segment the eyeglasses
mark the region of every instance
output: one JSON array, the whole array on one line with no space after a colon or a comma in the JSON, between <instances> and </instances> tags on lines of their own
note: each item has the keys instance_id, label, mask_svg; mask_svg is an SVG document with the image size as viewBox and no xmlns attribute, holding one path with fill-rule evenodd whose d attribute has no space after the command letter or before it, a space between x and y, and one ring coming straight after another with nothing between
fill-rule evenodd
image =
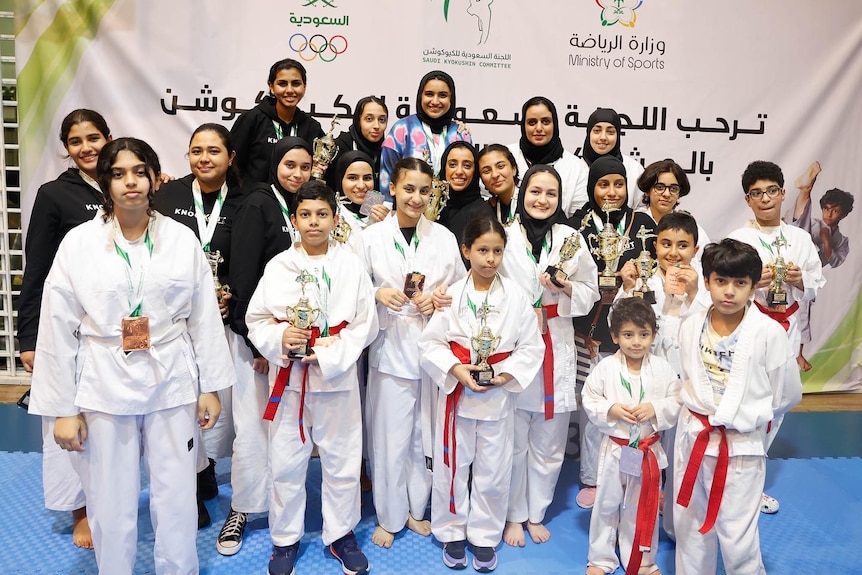
<instances>
[{"instance_id":1,"label":"eyeglasses","mask_svg":"<svg viewBox=\"0 0 862 575\"><path fill-rule=\"evenodd\" d=\"M754 200L760 200L765 193L769 198L773 198L779 195L783 190L780 186L771 186L765 190L754 189L749 191L745 194L747 198Z\"/></svg>"},{"instance_id":2,"label":"eyeglasses","mask_svg":"<svg viewBox=\"0 0 862 575\"><path fill-rule=\"evenodd\" d=\"M667 192L673 197L679 196L681 189L679 185L675 184L668 185L659 182L653 185L654 190L661 195Z\"/></svg>"}]
</instances>

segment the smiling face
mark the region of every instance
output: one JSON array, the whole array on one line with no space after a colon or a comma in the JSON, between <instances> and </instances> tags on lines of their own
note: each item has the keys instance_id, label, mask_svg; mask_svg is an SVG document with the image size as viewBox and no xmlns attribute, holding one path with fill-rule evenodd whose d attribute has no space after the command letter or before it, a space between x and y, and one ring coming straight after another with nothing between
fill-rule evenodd
<instances>
[{"instance_id":1,"label":"smiling face","mask_svg":"<svg viewBox=\"0 0 862 575\"><path fill-rule=\"evenodd\" d=\"M452 191L457 192L464 190L473 180L475 173L474 157L471 151L462 146L451 149L447 157L445 168L445 179L449 182Z\"/></svg>"},{"instance_id":2,"label":"smiling face","mask_svg":"<svg viewBox=\"0 0 862 575\"><path fill-rule=\"evenodd\" d=\"M501 152L495 151L486 154L480 158L479 162L480 176L484 185L489 192L496 196L506 196L510 197L514 193L515 185L514 179L515 167L509 161L505 154Z\"/></svg>"},{"instance_id":3,"label":"smiling face","mask_svg":"<svg viewBox=\"0 0 862 575\"><path fill-rule=\"evenodd\" d=\"M537 172L531 176L525 190L524 201L524 210L530 217L536 220L544 220L550 217L556 212L559 201L559 182L553 175L547 172Z\"/></svg>"},{"instance_id":4,"label":"smiling face","mask_svg":"<svg viewBox=\"0 0 862 575\"><path fill-rule=\"evenodd\" d=\"M122 150L117 153L116 159L111 166L110 195L113 205L113 211L117 214L128 214L139 213L142 209L145 213L149 206L149 200L148 196L154 175L148 173L145 163L132 152L127 150Z\"/></svg>"},{"instance_id":5,"label":"smiling face","mask_svg":"<svg viewBox=\"0 0 862 575\"><path fill-rule=\"evenodd\" d=\"M415 226L426 209L430 200L432 178L419 170L404 170L400 171L398 181L390 183L390 192L396 203L396 214L400 227L411 227Z\"/></svg>"},{"instance_id":6,"label":"smiling face","mask_svg":"<svg viewBox=\"0 0 862 575\"><path fill-rule=\"evenodd\" d=\"M612 209L619 209L625 202L627 198L626 187L626 178L620 174L610 174L600 178L596 183L594 190L594 194L597 205L601 207L608 203Z\"/></svg>"},{"instance_id":7,"label":"smiling face","mask_svg":"<svg viewBox=\"0 0 862 575\"><path fill-rule=\"evenodd\" d=\"M279 70L273 82L269 84L269 88L276 100L277 106L286 109L291 109L295 108L305 95L306 90L306 86L298 69L292 68Z\"/></svg>"},{"instance_id":8,"label":"smiling face","mask_svg":"<svg viewBox=\"0 0 862 575\"><path fill-rule=\"evenodd\" d=\"M435 119L439 118L446 114L449 110L451 105L451 93L448 84L441 80L432 79L427 82L423 88L421 98L421 106L423 110L430 118Z\"/></svg>"},{"instance_id":9,"label":"smiling face","mask_svg":"<svg viewBox=\"0 0 862 575\"><path fill-rule=\"evenodd\" d=\"M655 219L659 220L665 215L673 211L679 199L679 184L675 175L671 172L665 172L658 175L657 180L657 184L662 184L666 187L662 192L658 192L653 185L649 192L649 207L654 216L659 216ZM676 186L677 194L672 193L670 186Z\"/></svg>"},{"instance_id":10,"label":"smiling face","mask_svg":"<svg viewBox=\"0 0 862 575\"><path fill-rule=\"evenodd\" d=\"M194 135L190 143L188 154L191 171L199 183L203 192L210 192L219 190L226 180L228 170L235 156L235 152L229 155L219 134L211 130L203 130Z\"/></svg>"},{"instance_id":11,"label":"smiling face","mask_svg":"<svg viewBox=\"0 0 862 575\"><path fill-rule=\"evenodd\" d=\"M70 129L64 146L71 159L82 172L95 179L96 175L96 167L99 153L106 143L110 140L110 136L105 137L92 122L84 121L73 125Z\"/></svg>"},{"instance_id":12,"label":"smiling face","mask_svg":"<svg viewBox=\"0 0 862 575\"><path fill-rule=\"evenodd\" d=\"M294 148L286 152L278 166L277 171L277 175L280 185L290 192L295 193L303 183L309 180L311 176L312 158L310 154L303 148Z\"/></svg>"},{"instance_id":13,"label":"smiling face","mask_svg":"<svg viewBox=\"0 0 862 575\"><path fill-rule=\"evenodd\" d=\"M655 243L656 257L662 271L679 264L684 264L689 265L692 259L696 255L698 249L692 237L689 233L679 229L665 229L659 233Z\"/></svg>"},{"instance_id":14,"label":"smiling face","mask_svg":"<svg viewBox=\"0 0 862 575\"><path fill-rule=\"evenodd\" d=\"M374 180L372 167L366 161L357 161L350 164L347 168L342 179L342 190L349 201L355 204L361 204L364 202L367 192L374 188Z\"/></svg>"},{"instance_id":15,"label":"smiling face","mask_svg":"<svg viewBox=\"0 0 862 575\"><path fill-rule=\"evenodd\" d=\"M780 222L782 202L785 196L785 190L776 182L772 180L765 180L761 179L756 181L747 189L746 202L752 210L758 224L762 226L778 226ZM758 191L762 193L761 198L755 199L749 195L753 192L757 193ZM771 197L767 191L773 191L777 189L778 191L775 196Z\"/></svg>"},{"instance_id":16,"label":"smiling face","mask_svg":"<svg viewBox=\"0 0 862 575\"><path fill-rule=\"evenodd\" d=\"M535 146L542 146L549 143L554 133L554 125L552 113L545 104L537 104L527 108L525 115L525 133L528 141Z\"/></svg>"},{"instance_id":17,"label":"smiling face","mask_svg":"<svg viewBox=\"0 0 862 575\"><path fill-rule=\"evenodd\" d=\"M617 141L618 135L616 128L611 123L605 122L597 122L590 131L590 145L597 154L602 155L609 153L615 146Z\"/></svg>"},{"instance_id":18,"label":"smiling face","mask_svg":"<svg viewBox=\"0 0 862 575\"><path fill-rule=\"evenodd\" d=\"M364 138L371 142L379 142L384 138L385 132L388 122L388 116L385 109L380 105L375 102L368 102L364 107L360 119L359 126L360 132Z\"/></svg>"}]
</instances>

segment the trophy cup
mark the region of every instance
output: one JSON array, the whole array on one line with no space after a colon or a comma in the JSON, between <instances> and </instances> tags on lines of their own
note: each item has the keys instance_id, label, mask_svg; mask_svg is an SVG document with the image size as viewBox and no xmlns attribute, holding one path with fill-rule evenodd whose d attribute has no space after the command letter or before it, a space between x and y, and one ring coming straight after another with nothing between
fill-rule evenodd
<instances>
[{"instance_id":1,"label":"trophy cup","mask_svg":"<svg viewBox=\"0 0 862 575\"><path fill-rule=\"evenodd\" d=\"M488 363L488 359L494 354L501 341L501 337L495 335L487 325L487 319L488 315L491 311L491 307L485 302L477 311L477 315L480 320L480 331L470 339L471 345L477 356L479 371L472 372L473 379L479 386L488 386L492 385L491 380L495 374L492 366Z\"/></svg>"},{"instance_id":2,"label":"trophy cup","mask_svg":"<svg viewBox=\"0 0 862 575\"><path fill-rule=\"evenodd\" d=\"M546 273L550 274L550 281L559 288L565 287L561 282L568 279L568 275L562 269L563 264L574 257L580 247L580 240L581 236L579 232L575 232L565 239L559 253L559 262L555 265L549 265L546 269Z\"/></svg>"},{"instance_id":3,"label":"trophy cup","mask_svg":"<svg viewBox=\"0 0 862 575\"><path fill-rule=\"evenodd\" d=\"M432 222L436 222L439 218L449 199L449 190L450 186L449 182L434 175L432 179L432 189L429 203L424 213L425 217ZM430 165L432 165L429 149L423 150L423 160Z\"/></svg>"},{"instance_id":4,"label":"trophy cup","mask_svg":"<svg viewBox=\"0 0 862 575\"><path fill-rule=\"evenodd\" d=\"M316 278L304 270L297 276L296 281L301 284L301 297L295 306L290 306L286 307L286 315L289 322L296 327L302 329L309 329L319 316L320 309L312 306L305 292L307 283L316 283ZM311 354L311 348L314 344L313 336L312 339L303 344L297 349L288 351L288 358L294 360L301 359Z\"/></svg>"},{"instance_id":5,"label":"trophy cup","mask_svg":"<svg viewBox=\"0 0 862 575\"><path fill-rule=\"evenodd\" d=\"M787 304L787 292L783 285L786 280L787 270L787 264L781 253L781 249L788 245L782 234L770 244L775 247L775 256L773 262L767 265L771 270L773 275L766 299L768 308L784 308Z\"/></svg>"},{"instance_id":6,"label":"trophy cup","mask_svg":"<svg viewBox=\"0 0 862 575\"><path fill-rule=\"evenodd\" d=\"M351 226L347 223L343 217L340 217L338 222L330 234L331 238L341 244L345 244L349 238L352 230Z\"/></svg>"},{"instance_id":7,"label":"trophy cup","mask_svg":"<svg viewBox=\"0 0 862 575\"><path fill-rule=\"evenodd\" d=\"M633 296L641 298L647 303L652 304L656 303L655 291L648 287L648 281L656 272L658 268L658 263L651 256L646 247L646 239L657 237L656 235L648 232L645 226L641 225L636 237L641 240L642 250L635 261L635 263L641 283L641 289L633 291Z\"/></svg>"},{"instance_id":8,"label":"trophy cup","mask_svg":"<svg viewBox=\"0 0 862 575\"><path fill-rule=\"evenodd\" d=\"M590 251L605 262L605 267L599 274L598 283L601 292L611 294L618 289L618 279L615 274L619 263L619 258L627 250L628 237L619 233L610 222L609 213L614 210L606 201L601 210L606 214L606 221L602 230L597 234L589 233L588 240Z\"/></svg>"},{"instance_id":9,"label":"trophy cup","mask_svg":"<svg viewBox=\"0 0 862 575\"><path fill-rule=\"evenodd\" d=\"M225 294L230 293L230 289L229 285L221 283L218 276L218 267L224 260L219 250L205 252L206 258L211 270L214 282L216 295L219 302L220 302Z\"/></svg>"},{"instance_id":10,"label":"trophy cup","mask_svg":"<svg viewBox=\"0 0 862 575\"><path fill-rule=\"evenodd\" d=\"M323 181L326 170L338 154L338 148L333 135L335 127L339 124L337 115L333 117L329 131L322 137L313 139L313 158L312 177L317 180Z\"/></svg>"}]
</instances>

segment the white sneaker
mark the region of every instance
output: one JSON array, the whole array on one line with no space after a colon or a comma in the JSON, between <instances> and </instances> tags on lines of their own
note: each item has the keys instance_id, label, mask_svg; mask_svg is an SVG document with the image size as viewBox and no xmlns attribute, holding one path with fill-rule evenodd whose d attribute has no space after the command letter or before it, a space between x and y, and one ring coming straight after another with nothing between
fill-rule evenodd
<instances>
[{"instance_id":1,"label":"white sneaker","mask_svg":"<svg viewBox=\"0 0 862 575\"><path fill-rule=\"evenodd\" d=\"M770 496L763 492L760 510L762 513L769 514L776 514L779 510L779 504L778 500Z\"/></svg>"}]
</instances>

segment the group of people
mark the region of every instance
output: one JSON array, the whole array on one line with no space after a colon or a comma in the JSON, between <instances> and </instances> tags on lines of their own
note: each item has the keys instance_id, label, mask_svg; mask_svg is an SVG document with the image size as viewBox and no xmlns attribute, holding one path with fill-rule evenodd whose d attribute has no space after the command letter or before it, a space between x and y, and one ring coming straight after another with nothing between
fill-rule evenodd
<instances>
[{"instance_id":1,"label":"group of people","mask_svg":"<svg viewBox=\"0 0 862 575\"><path fill-rule=\"evenodd\" d=\"M30 411L43 417L45 506L73 513L75 545L94 548L100 573L131 574L135 560L140 458L149 471L156 573L198 573L195 529L211 522L202 501L217 495L214 459L231 456L231 508L215 544L222 555L239 553L249 514L268 513L273 548L268 574L292 575L304 529L308 461L316 450L322 471L323 541L347 575L364 574L371 568L353 532L360 519L360 489L370 487L378 521L370 541L388 549L403 528L439 540L446 566L479 570L494 571L498 544L545 543L552 536L544 522L562 467L572 412L579 412L581 507L592 508L587 575L611 574L622 564L628 575L657 573L658 516L676 541L676 573L714 573L720 547L727 573L764 573L756 522L763 506L778 506L762 492L766 452L786 412L801 399L799 309L824 285L820 257L809 232L781 221L784 178L777 165L756 160L743 172L741 188L755 218L720 242L710 244L702 227L677 205L692 190L683 168L670 159L644 167L620 151L620 116L602 107L590 116L581 159L563 149L555 105L541 96L524 103L519 142L475 149L468 126L454 120L455 85L448 73L433 71L420 80L415 113L389 126L386 103L371 95L358 102L351 127L336 139L339 153L321 178L312 178L314 139L324 135L319 123L298 108L308 82L303 64L287 58L271 66L268 97L228 128L206 123L192 133L188 153L191 174L178 179L162 174L157 155L145 141L113 137L102 115L82 108L64 118L59 137L74 166L38 190L28 231L18 333L23 364L33 372ZM448 186L448 202L432 221L425 212L441 185Z\"/></svg>"}]
</instances>

